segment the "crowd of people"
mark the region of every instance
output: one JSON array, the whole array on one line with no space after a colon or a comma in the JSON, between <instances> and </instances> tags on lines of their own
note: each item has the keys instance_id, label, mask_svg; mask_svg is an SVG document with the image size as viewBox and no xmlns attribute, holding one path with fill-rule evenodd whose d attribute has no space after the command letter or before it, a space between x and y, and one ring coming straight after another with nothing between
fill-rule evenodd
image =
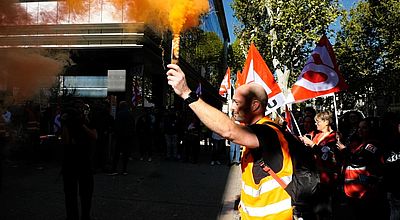
<instances>
[{"instance_id":1,"label":"crowd of people","mask_svg":"<svg viewBox=\"0 0 400 220\"><path fill-rule=\"evenodd\" d=\"M334 118L330 111L321 111L314 116L315 126L310 127L308 115L302 118L303 135L298 137L307 145L312 148L315 153L315 158L320 175L320 189L314 209L319 219L390 219L399 219L399 192L393 185L399 183L392 175L400 170L400 161L397 160L397 156L400 151L400 126L399 115L389 112L380 117L365 117L357 111L351 111L342 116L338 127L334 123Z\"/></svg>"},{"instance_id":2,"label":"crowd of people","mask_svg":"<svg viewBox=\"0 0 400 220\"><path fill-rule=\"evenodd\" d=\"M205 103L188 88L183 73L177 65L169 65L168 82L173 88L177 95L183 98L190 108L185 112L181 112L172 107L162 111L153 108L136 111L125 101L120 102L113 117L110 103L106 102L90 104L78 99L56 108L54 112L38 112L30 101L24 107L22 120L14 119L10 109L6 109L2 115L0 123L1 147L5 146L6 136L9 136L13 121L23 123L26 137L33 153L34 161L41 159L39 147L43 133L51 134L57 139L64 150L61 173L63 178L67 215L67 219L90 219L91 198L93 193L93 174L100 171L112 175L129 175L128 164L132 157L133 151L137 150L138 160L152 162L156 153L166 160L198 163L202 140L210 152L209 163L214 166L223 163L230 165L241 165L242 175L242 186L239 207L242 219L251 219L258 217L277 219L301 218L306 219L400 219L400 198L399 181L396 175L400 170L400 117L397 113L387 112L381 117L366 117L358 111L347 112L336 121L332 111L316 111L311 105L295 113L293 124L280 123L300 141L312 151L319 176L319 187L307 212L292 213L291 198L279 184L275 184L272 175L263 171L257 164L261 161L268 162L267 166L285 183L289 184L295 168L290 165L293 159L286 140L281 130L267 125L271 118L265 115L268 98L263 88L255 83L246 84L238 88L233 96L232 117ZM80 196L81 214L78 213L78 194ZM1 189L1 169L0 165L0 191Z\"/></svg>"},{"instance_id":3,"label":"crowd of people","mask_svg":"<svg viewBox=\"0 0 400 220\"><path fill-rule=\"evenodd\" d=\"M205 125L216 134L232 142L243 146L241 161L242 171L242 188L238 207L242 219L382 219L400 219L399 181L396 176L400 169L400 121L398 113L386 112L382 117L365 117L357 111L352 111L343 115L338 125L331 111L321 111L317 113L312 107L307 107L301 114L297 114L295 119L298 126L288 126L291 132L311 150L319 175L319 187L314 195L313 202L308 204L310 213L292 212L291 199L287 192L283 188L281 183L277 184L273 175L285 184L289 184L295 169L292 164L293 156L289 150L287 141L281 131L267 125L271 119L264 115L268 99L264 89L260 85L253 83L243 85L236 89L233 99L232 111L234 117L240 124L235 123L226 115L203 101L193 93L187 85L183 71L177 65L169 64L167 74L168 84L174 89L175 93L185 101ZM264 172L266 165L271 172ZM259 165L261 161L265 162L261 169Z\"/></svg>"},{"instance_id":4,"label":"crowd of people","mask_svg":"<svg viewBox=\"0 0 400 220\"><path fill-rule=\"evenodd\" d=\"M198 163L200 155L200 139L205 139L206 149L210 154L209 162L218 157L218 162L226 159L223 154L226 145L224 139L217 147L209 132L201 126L199 119L191 112L183 114L172 107L164 111L158 111L153 108L144 108L140 111L136 111L127 101L120 101L113 117L110 103L106 101L95 101L79 99L70 99L52 109L47 107L41 111L39 107L32 102L28 102L20 108L11 109L7 108L2 115L0 122L1 159L7 159L7 162L25 160L35 166L40 166L40 170L45 169L46 163L59 159L63 181L67 219L90 219L91 202L92 198L94 181L93 175L100 172L112 176L129 174L128 162L136 158L140 161L152 162L155 156L159 159L170 161ZM51 153L42 151L45 144L53 145L52 150L59 149L63 158L45 158L56 156ZM7 141L7 149L3 148Z\"/></svg>"}]
</instances>

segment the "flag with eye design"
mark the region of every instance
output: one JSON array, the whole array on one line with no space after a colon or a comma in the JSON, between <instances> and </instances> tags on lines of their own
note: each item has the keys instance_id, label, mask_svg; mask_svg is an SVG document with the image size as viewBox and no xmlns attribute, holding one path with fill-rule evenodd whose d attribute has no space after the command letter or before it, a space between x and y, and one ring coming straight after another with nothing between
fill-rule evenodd
<instances>
[{"instance_id":1,"label":"flag with eye design","mask_svg":"<svg viewBox=\"0 0 400 220\"><path fill-rule=\"evenodd\" d=\"M316 47L309 58L297 80L291 89L291 93L287 98L287 103L299 102L318 97L332 94L339 91L346 90L348 86L341 75L338 67L333 49L327 37L324 35L317 44Z\"/></svg>"}]
</instances>

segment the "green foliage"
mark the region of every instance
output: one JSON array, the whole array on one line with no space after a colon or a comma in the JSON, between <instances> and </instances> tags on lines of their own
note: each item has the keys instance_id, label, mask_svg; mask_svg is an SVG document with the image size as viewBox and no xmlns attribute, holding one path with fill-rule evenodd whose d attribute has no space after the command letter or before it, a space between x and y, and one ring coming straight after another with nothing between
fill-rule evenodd
<instances>
[{"instance_id":1,"label":"green foliage","mask_svg":"<svg viewBox=\"0 0 400 220\"><path fill-rule=\"evenodd\" d=\"M223 57L223 43L216 33L212 32L204 32L202 29L195 28L185 33L181 40L181 56L185 58L197 71L201 72L202 66L206 71L205 77L215 86L219 86L219 83L222 79L225 73L225 69L223 71L221 62Z\"/></svg>"},{"instance_id":2,"label":"green foliage","mask_svg":"<svg viewBox=\"0 0 400 220\"><path fill-rule=\"evenodd\" d=\"M349 92L341 97L344 108L353 108L357 105L356 101L361 99L365 104L361 103L361 107L366 112L373 108L373 102L380 98L385 98L390 96L399 94L398 83L400 79L400 8L400 2L395 0L385 0L381 1L375 1L361 2L346 15L341 21L342 28L337 37L335 50L340 68L349 85Z\"/></svg>"},{"instance_id":3,"label":"green foliage","mask_svg":"<svg viewBox=\"0 0 400 220\"><path fill-rule=\"evenodd\" d=\"M339 5L337 0L289 0L285 1L279 0L234 0L232 5L236 18L243 24L240 28L236 30L236 35L243 50L247 51L248 47L252 41L256 46L272 71L274 71L272 60L277 59L282 65L290 70L290 78L294 79L298 76L313 48L313 44L319 40L323 33L329 34L333 32L327 28L340 14Z\"/></svg>"},{"instance_id":4,"label":"green foliage","mask_svg":"<svg viewBox=\"0 0 400 220\"><path fill-rule=\"evenodd\" d=\"M231 69L231 74L234 75L235 75L237 71L241 71L244 65L244 62L246 58L246 54L247 55L241 47L239 39L236 39L228 48L228 65Z\"/></svg>"}]
</instances>

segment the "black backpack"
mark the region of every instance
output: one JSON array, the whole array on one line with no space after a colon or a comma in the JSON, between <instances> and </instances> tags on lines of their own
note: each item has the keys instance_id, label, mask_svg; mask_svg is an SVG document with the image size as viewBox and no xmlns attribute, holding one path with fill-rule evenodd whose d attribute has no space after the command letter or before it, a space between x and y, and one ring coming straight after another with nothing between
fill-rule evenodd
<instances>
[{"instance_id":1,"label":"black backpack","mask_svg":"<svg viewBox=\"0 0 400 220\"><path fill-rule=\"evenodd\" d=\"M288 192L292 199L292 203L295 207L299 207L309 206L317 195L319 191L320 176L317 170L313 152L311 148L307 146L294 136L279 125L275 123L271 122L265 122L264 124L278 128L283 134L288 143L288 145L293 165L293 176L292 180L285 189ZM260 164L263 168L268 167L268 161L264 160L262 164ZM270 176L274 177L274 174Z\"/></svg>"}]
</instances>

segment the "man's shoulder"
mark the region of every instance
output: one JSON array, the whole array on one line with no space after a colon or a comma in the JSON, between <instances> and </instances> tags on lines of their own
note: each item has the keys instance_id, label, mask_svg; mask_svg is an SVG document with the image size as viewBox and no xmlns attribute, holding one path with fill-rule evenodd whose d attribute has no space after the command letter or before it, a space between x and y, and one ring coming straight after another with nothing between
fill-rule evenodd
<instances>
[{"instance_id":1,"label":"man's shoulder","mask_svg":"<svg viewBox=\"0 0 400 220\"><path fill-rule=\"evenodd\" d=\"M281 133L280 129L271 125L265 124L254 124L248 126L252 131L256 135L260 142L260 145L270 143L274 143L279 140L278 134Z\"/></svg>"},{"instance_id":2,"label":"man's shoulder","mask_svg":"<svg viewBox=\"0 0 400 220\"><path fill-rule=\"evenodd\" d=\"M281 126L271 121L265 121L264 123L248 125L248 127L254 131L255 133L258 132L269 132L276 131L273 133L280 132L281 132Z\"/></svg>"}]
</instances>

